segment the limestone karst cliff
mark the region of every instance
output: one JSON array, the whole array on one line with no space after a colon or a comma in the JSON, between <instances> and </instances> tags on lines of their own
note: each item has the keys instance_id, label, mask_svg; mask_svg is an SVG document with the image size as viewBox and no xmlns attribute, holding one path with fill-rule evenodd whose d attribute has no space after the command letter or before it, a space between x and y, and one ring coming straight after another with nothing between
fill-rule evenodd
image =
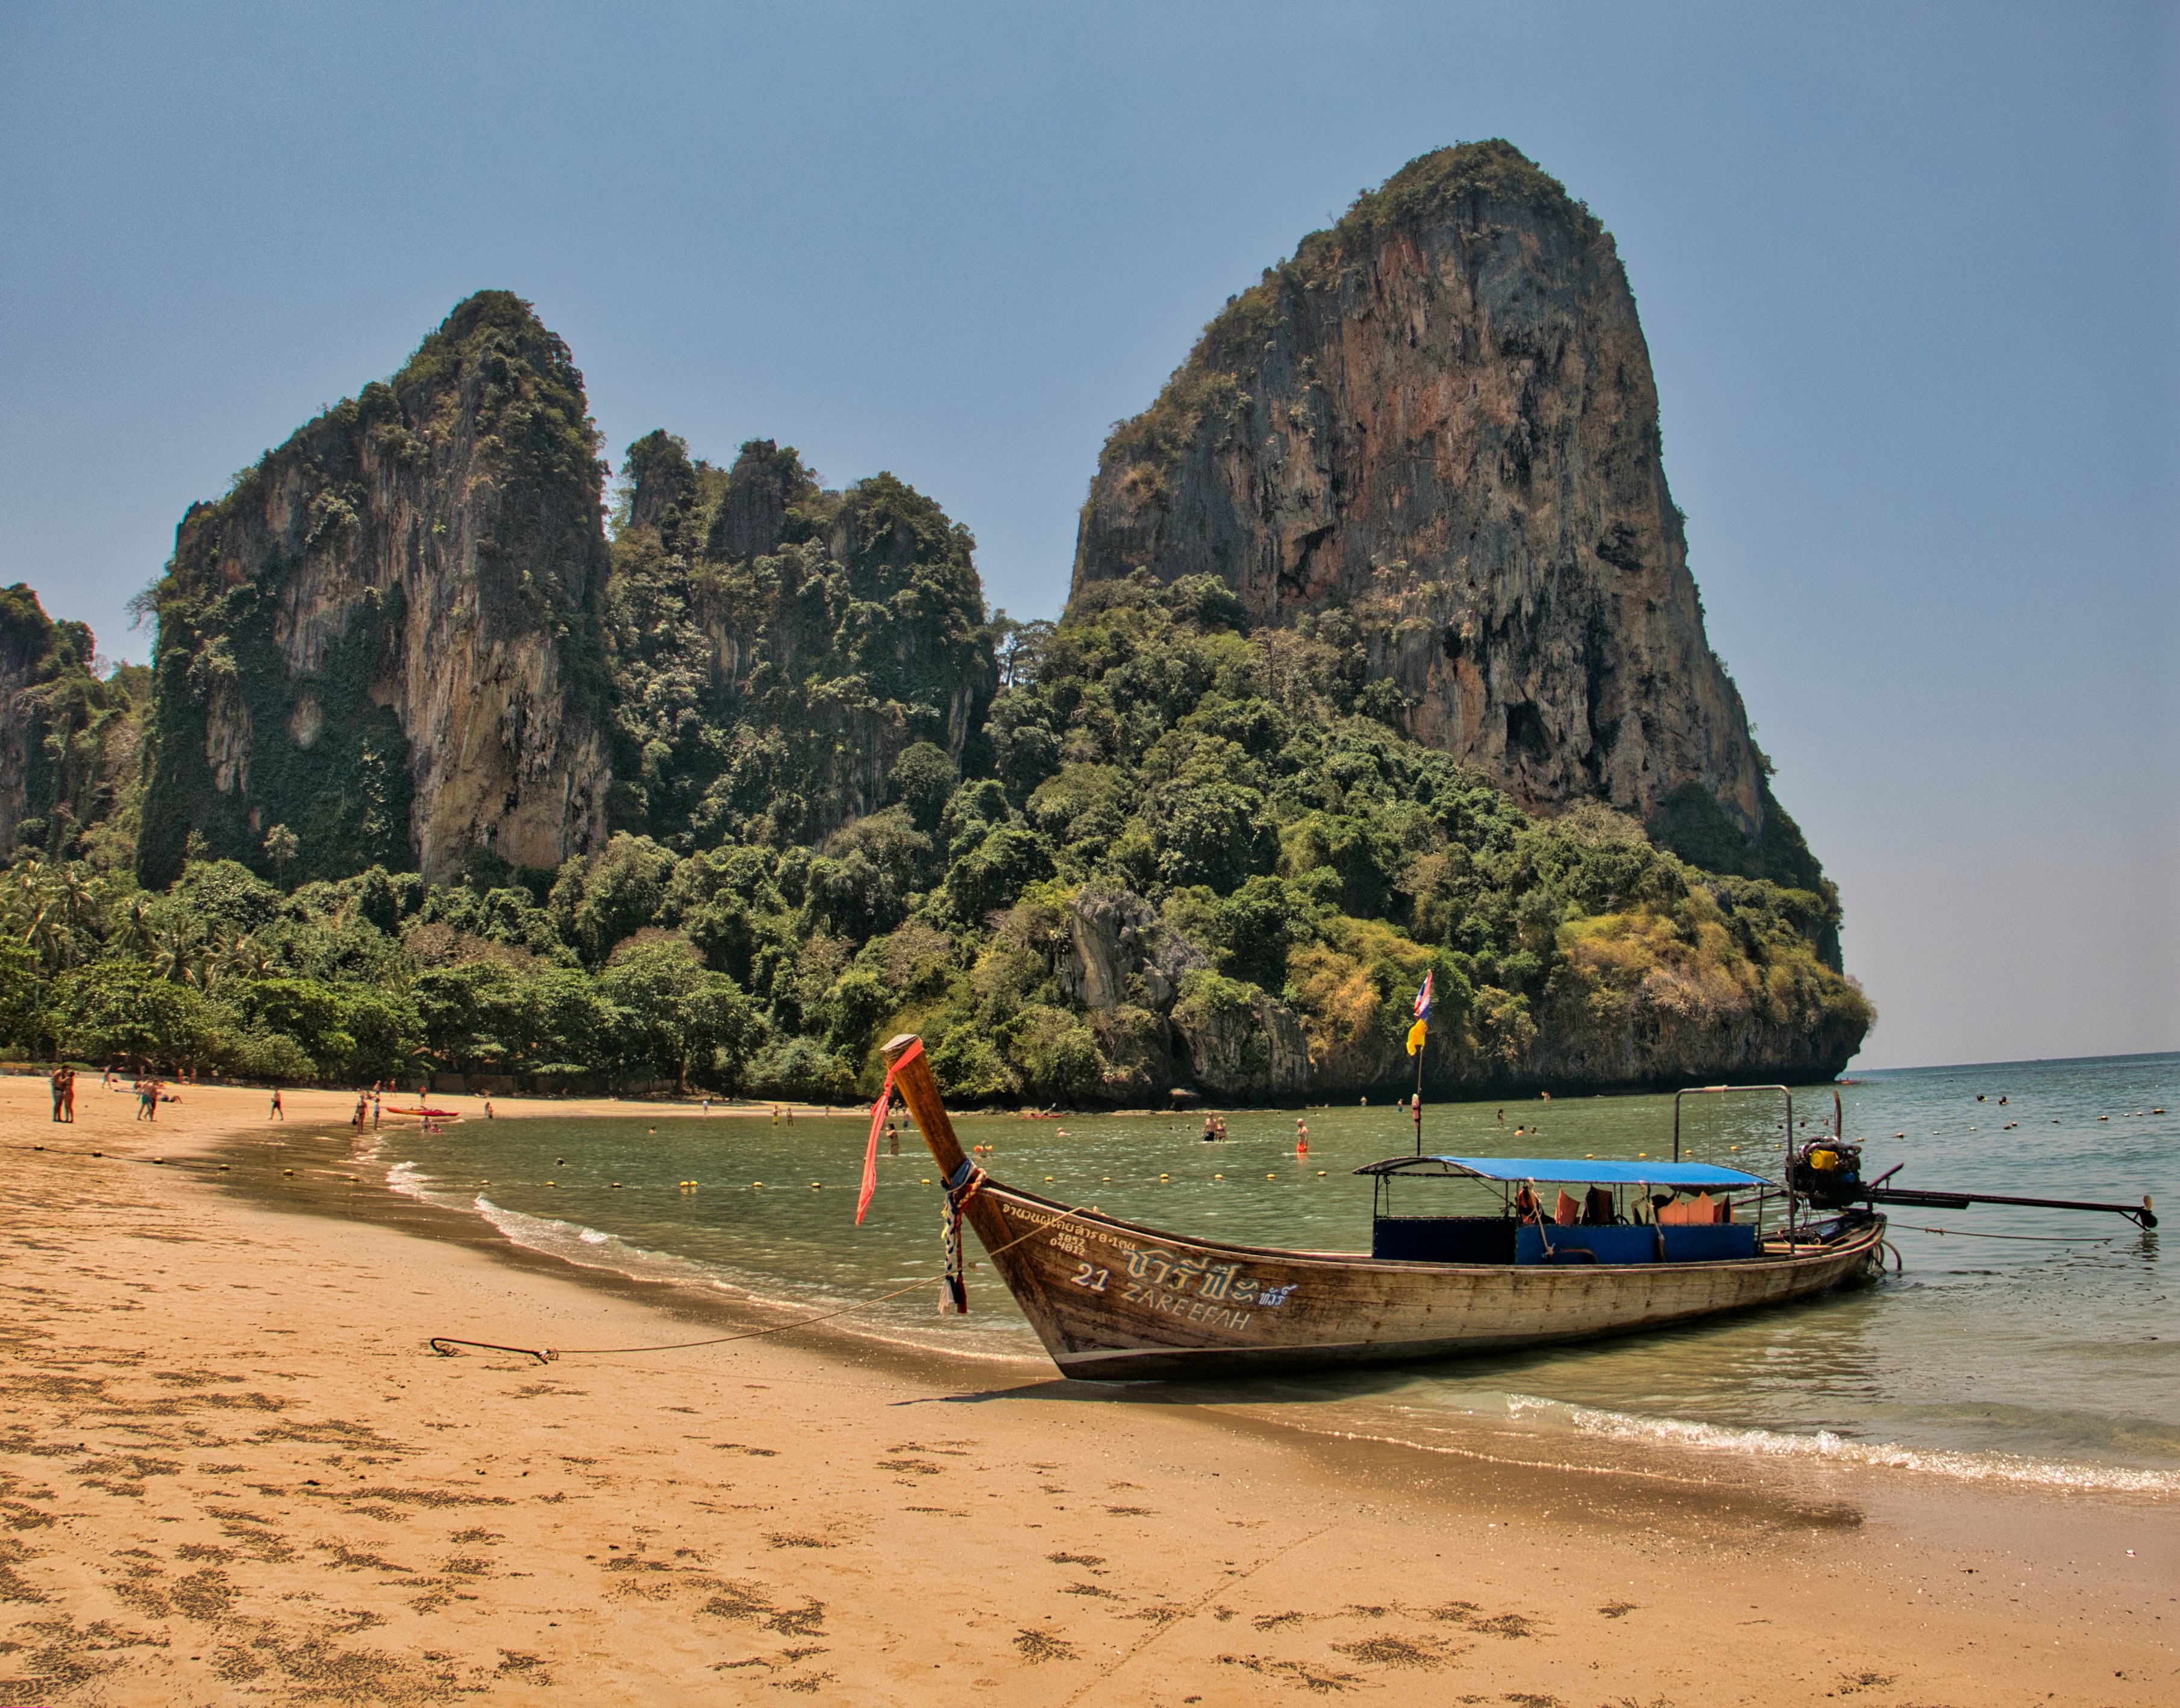
<instances>
[{"instance_id":1,"label":"limestone karst cliff","mask_svg":"<svg viewBox=\"0 0 2180 1708\"><path fill-rule=\"evenodd\" d=\"M224 498L190 508L157 593L157 713L138 865L146 882L164 883L179 871L193 833L208 852L253 859L269 827L282 823L299 839L295 872L333 877L379 863L445 878L476 849L519 866L550 867L601 839L608 772L601 622L607 568L599 461L580 376L565 346L513 294L488 290L460 304L398 374L311 421L241 475Z\"/></svg>"},{"instance_id":2,"label":"limestone karst cliff","mask_svg":"<svg viewBox=\"0 0 2180 1708\"><path fill-rule=\"evenodd\" d=\"M51 855L109 854L118 847L125 850L138 759L141 703L146 674L140 667L120 667L102 679L96 674L93 634L83 623L51 620L30 587L19 583L0 590L0 850L16 847Z\"/></svg>"},{"instance_id":3,"label":"limestone karst cliff","mask_svg":"<svg viewBox=\"0 0 2180 1708\"><path fill-rule=\"evenodd\" d=\"M1816 866L1770 794L1739 693L1707 643L1682 525L1661 465L1656 387L1632 292L1611 237L1587 210L1507 142L1447 147L1416 160L1225 306L1151 408L1112 432L1080 520L1074 593L1143 570L1160 583L1215 574L1236 593L1254 624L1302 629L1352 651L1358 670L1397 693L1403 726L1419 739L1484 771L1533 807L1595 797L1646 821L1667 841L1703 840L1709 863L1814 887Z\"/></svg>"},{"instance_id":4,"label":"limestone karst cliff","mask_svg":"<svg viewBox=\"0 0 2180 1708\"><path fill-rule=\"evenodd\" d=\"M623 464L629 508L613 542L608 631L614 694L613 828L647 832L685 849L735 834L812 841L889 803L892 768L910 747L934 746L956 776L982 752L983 717L998 684L972 535L927 497L883 471L840 491L826 491L791 448L752 439L725 470L689 457L684 442L660 430L630 445Z\"/></svg>"},{"instance_id":5,"label":"limestone karst cliff","mask_svg":"<svg viewBox=\"0 0 2180 1708\"><path fill-rule=\"evenodd\" d=\"M1072 596L1056 624L987 612L969 530L888 472L829 489L790 447L754 437L720 466L662 429L629 445L611 497L570 354L517 298L488 292L462 303L394 377L321 415L183 520L156 602L155 667L94 671L88 631L48 620L26 588L0 592L0 1043L298 1078L406 1072L674 1083L839 1101L881 1083L880 1039L915 1030L954 1101L1163 1105L1174 1090L1234 1101L1451 1092L1830 1075L1859 1046L1873 1010L1840 964L1838 897L1769 789L1737 695L1709 649L1658 453L1655 393L1627 281L1597 222L1504 143L1425 157L1229 305L1149 411L1115 430L1082 516ZM1406 1052L1416 991L1429 978L1436 1004L1420 1062Z\"/></svg>"}]
</instances>

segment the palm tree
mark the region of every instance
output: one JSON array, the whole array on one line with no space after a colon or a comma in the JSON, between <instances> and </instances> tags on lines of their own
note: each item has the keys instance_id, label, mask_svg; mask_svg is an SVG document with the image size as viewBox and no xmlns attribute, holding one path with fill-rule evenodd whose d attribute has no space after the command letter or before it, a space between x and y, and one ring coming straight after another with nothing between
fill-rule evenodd
<instances>
[{"instance_id":1,"label":"palm tree","mask_svg":"<svg viewBox=\"0 0 2180 1708\"><path fill-rule=\"evenodd\" d=\"M161 977L173 982L189 982L200 944L195 932L180 920L175 919L159 928L151 942L151 958L154 971Z\"/></svg>"},{"instance_id":2,"label":"palm tree","mask_svg":"<svg viewBox=\"0 0 2180 1708\"><path fill-rule=\"evenodd\" d=\"M109 926L111 945L129 957L147 955L153 947L154 936L151 898L140 890L130 894Z\"/></svg>"}]
</instances>

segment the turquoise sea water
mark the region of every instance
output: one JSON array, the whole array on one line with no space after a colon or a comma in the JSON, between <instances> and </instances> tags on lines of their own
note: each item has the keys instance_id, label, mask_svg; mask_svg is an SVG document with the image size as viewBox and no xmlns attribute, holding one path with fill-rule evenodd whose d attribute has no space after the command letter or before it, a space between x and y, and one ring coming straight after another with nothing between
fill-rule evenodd
<instances>
[{"instance_id":1,"label":"turquoise sea water","mask_svg":"<svg viewBox=\"0 0 2180 1708\"><path fill-rule=\"evenodd\" d=\"M1233 1403L1308 1408L1321 1425L1415 1439L1480 1423L1682 1443L1698 1449L1905 1464L1950 1475L2180 1492L2180 1324L2156 1233L2117 1216L1982 1208L1891 1212L1903 1275L1809 1304L1633 1339L1384 1372L1261 1381L1222 1392ZM782 1122L674 1112L651 1120L465 1120L436 1135L388 1128L371 1159L397 1188L487 1217L512 1239L589 1265L810 1306L866 1300L937 1272L939 1198L928 1156L911 1126L897 1158L881 1153L879 1193L862 1228L852 1219L867 1115ZM1371 1193L1355 1166L1412 1149L1412 1127L1392 1107L1233 1112L1225 1144L1203 1144L1200 1120L1166 1116L963 1117L956 1125L998 1178L1149 1224L1261 1244L1368 1249ZM2180 1204L2180 1054L1874 1073L1841 1088L1847 1136L1864 1137L1866 1176L1904 1164L1895 1184ZM1665 1156L1671 1151L1672 1098L1655 1096L1450 1104L1426 1109L1426 1149L1459 1154ZM970 1316L940 1319L928 1287L840 1322L886 1338L1007 1359L1042 1359L1027 1326L988 1266L972 1271ZM1775 1173L1785 1134L1779 1098L1688 1099L1683 1154ZM1831 1088L1798 1088L1793 1118L1811 1133L1830 1124ZM1293 1155L1296 1112L1311 1129L1307 1166Z\"/></svg>"}]
</instances>

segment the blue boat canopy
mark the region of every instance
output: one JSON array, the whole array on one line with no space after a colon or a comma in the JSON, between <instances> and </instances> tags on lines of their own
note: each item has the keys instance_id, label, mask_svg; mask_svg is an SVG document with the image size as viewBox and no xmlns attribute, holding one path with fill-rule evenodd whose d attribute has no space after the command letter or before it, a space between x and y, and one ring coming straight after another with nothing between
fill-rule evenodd
<instances>
[{"instance_id":1,"label":"blue boat canopy","mask_svg":"<svg viewBox=\"0 0 2180 1708\"><path fill-rule=\"evenodd\" d=\"M1745 1189L1767 1184L1761 1177L1737 1169L1702 1163L1638 1161L1426 1156L1391 1158L1358 1168L1357 1173L1378 1176L1416 1175L1469 1178L1495 1182L1581 1184L1622 1184L1693 1189Z\"/></svg>"}]
</instances>

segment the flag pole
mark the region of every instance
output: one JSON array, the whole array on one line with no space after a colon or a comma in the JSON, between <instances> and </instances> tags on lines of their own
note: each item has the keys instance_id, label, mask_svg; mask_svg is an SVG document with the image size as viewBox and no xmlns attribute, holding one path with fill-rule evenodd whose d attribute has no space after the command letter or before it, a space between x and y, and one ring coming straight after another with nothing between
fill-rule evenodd
<instances>
[{"instance_id":1,"label":"flag pole","mask_svg":"<svg viewBox=\"0 0 2180 1708\"><path fill-rule=\"evenodd\" d=\"M1412 1104L1414 1134L1415 1156L1421 1156L1422 1093L1424 1052L1427 1046L1427 1030L1432 997L1433 973L1427 969L1425 979L1417 995L1413 1008L1414 1021L1407 1037L1407 1051L1417 1058L1416 1088Z\"/></svg>"},{"instance_id":2,"label":"flag pole","mask_svg":"<svg viewBox=\"0 0 2180 1708\"><path fill-rule=\"evenodd\" d=\"M1412 1107L1415 1140L1415 1156L1421 1156L1422 1094L1424 1049L1420 1047L1417 1052L1418 1069L1415 1096Z\"/></svg>"}]
</instances>

